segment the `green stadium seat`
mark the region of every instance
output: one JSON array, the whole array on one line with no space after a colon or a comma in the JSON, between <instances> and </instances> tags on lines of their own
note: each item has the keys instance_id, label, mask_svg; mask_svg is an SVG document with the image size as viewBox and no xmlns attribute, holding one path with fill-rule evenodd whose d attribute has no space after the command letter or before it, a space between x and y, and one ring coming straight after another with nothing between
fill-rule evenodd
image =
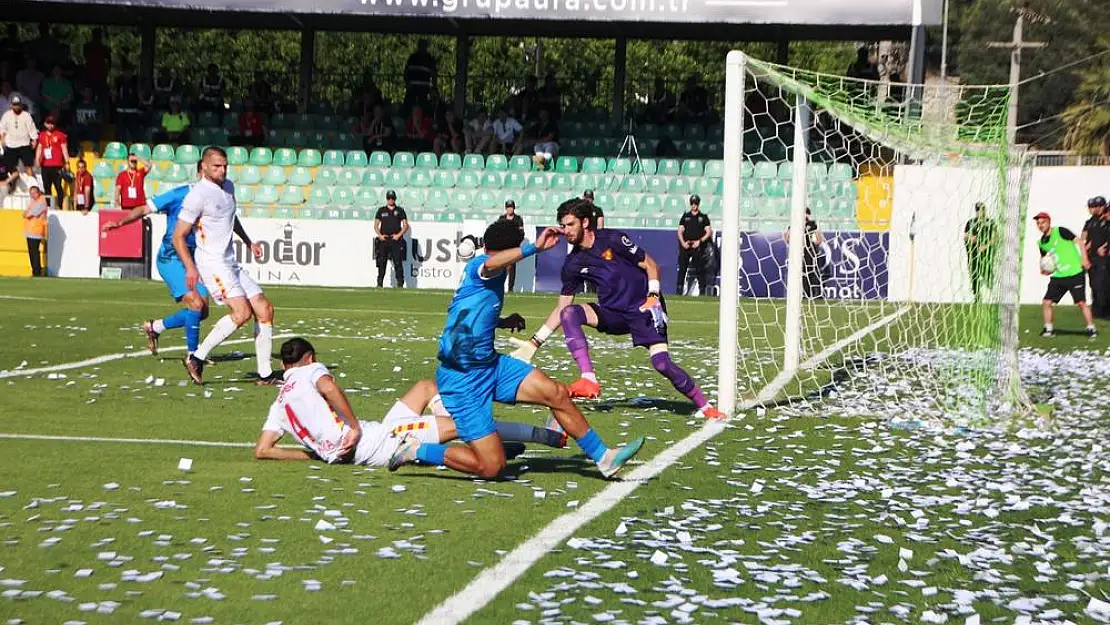
<instances>
[{"instance_id":1,"label":"green stadium seat","mask_svg":"<svg viewBox=\"0 0 1110 625\"><path fill-rule=\"evenodd\" d=\"M143 143L135 143L130 146L128 153L135 155L148 160L153 160L151 147L147 144ZM125 154L122 158L126 158ZM109 158L106 155L105 158Z\"/></svg>"},{"instance_id":2,"label":"green stadium seat","mask_svg":"<svg viewBox=\"0 0 1110 625\"><path fill-rule=\"evenodd\" d=\"M810 195L807 199L807 203L813 214L818 219L832 214L835 199L826 196L814 195Z\"/></svg>"},{"instance_id":3,"label":"green stadium seat","mask_svg":"<svg viewBox=\"0 0 1110 625\"><path fill-rule=\"evenodd\" d=\"M172 162L175 160L176 154L174 147L168 144L160 144L155 146L152 152L151 160L163 162Z\"/></svg>"},{"instance_id":4,"label":"green stadium seat","mask_svg":"<svg viewBox=\"0 0 1110 625\"><path fill-rule=\"evenodd\" d=\"M256 188L254 200L254 204L258 205L269 206L275 205L279 202L281 194L277 187L272 185L261 185Z\"/></svg>"},{"instance_id":5,"label":"green stadium seat","mask_svg":"<svg viewBox=\"0 0 1110 625\"><path fill-rule=\"evenodd\" d=\"M685 127L682 136L683 139L689 141L699 141L705 139L705 130L703 126L699 124L690 124Z\"/></svg>"},{"instance_id":6,"label":"green stadium seat","mask_svg":"<svg viewBox=\"0 0 1110 625\"><path fill-rule=\"evenodd\" d=\"M245 147L239 146L234 146L227 149L229 165L243 165L249 163L249 152Z\"/></svg>"},{"instance_id":7,"label":"green stadium seat","mask_svg":"<svg viewBox=\"0 0 1110 625\"><path fill-rule=\"evenodd\" d=\"M370 154L368 164L369 166L387 168L391 167L392 159L388 152L380 151L375 151ZM350 161L349 154L348 156L348 162Z\"/></svg>"},{"instance_id":8,"label":"green stadium seat","mask_svg":"<svg viewBox=\"0 0 1110 625\"><path fill-rule=\"evenodd\" d=\"M236 204L244 206L248 206L254 204L254 199L256 187L252 185L236 185L235 192Z\"/></svg>"},{"instance_id":9,"label":"green stadium seat","mask_svg":"<svg viewBox=\"0 0 1110 625\"><path fill-rule=\"evenodd\" d=\"M573 188L573 179L571 174L565 173L556 173L550 177L549 186L548 188L552 190L569 190Z\"/></svg>"},{"instance_id":10,"label":"green stadium seat","mask_svg":"<svg viewBox=\"0 0 1110 625\"><path fill-rule=\"evenodd\" d=\"M386 185L386 174L388 170L376 167L371 167L364 170L360 181L363 186L370 186L381 187Z\"/></svg>"},{"instance_id":11,"label":"green stadium seat","mask_svg":"<svg viewBox=\"0 0 1110 625\"><path fill-rule=\"evenodd\" d=\"M828 178L833 181L847 181L852 180L854 176L851 165L843 163L835 163L828 167Z\"/></svg>"},{"instance_id":12,"label":"green stadium seat","mask_svg":"<svg viewBox=\"0 0 1110 625\"><path fill-rule=\"evenodd\" d=\"M294 124L293 116L281 113L273 115L270 121L270 127L277 129L291 129Z\"/></svg>"},{"instance_id":13,"label":"green stadium seat","mask_svg":"<svg viewBox=\"0 0 1110 625\"><path fill-rule=\"evenodd\" d=\"M550 175L542 172L534 172L526 175L526 189L546 190L549 188L551 179Z\"/></svg>"},{"instance_id":14,"label":"green stadium seat","mask_svg":"<svg viewBox=\"0 0 1110 625\"><path fill-rule=\"evenodd\" d=\"M474 189L481 185L481 176L477 171L465 169L460 172L455 186L459 188Z\"/></svg>"},{"instance_id":15,"label":"green stadium seat","mask_svg":"<svg viewBox=\"0 0 1110 625\"><path fill-rule=\"evenodd\" d=\"M272 185L277 186L285 184L287 179L284 168L276 165L271 165L265 169L262 180L262 184L267 185Z\"/></svg>"},{"instance_id":16,"label":"green stadium seat","mask_svg":"<svg viewBox=\"0 0 1110 625\"><path fill-rule=\"evenodd\" d=\"M745 159L741 163L741 178L744 179L753 178L755 174L755 167L750 161Z\"/></svg>"},{"instance_id":17,"label":"green stadium seat","mask_svg":"<svg viewBox=\"0 0 1110 625\"><path fill-rule=\"evenodd\" d=\"M401 187L407 186L408 180L407 170L392 168L385 173L385 184L395 190Z\"/></svg>"},{"instance_id":18,"label":"green stadium seat","mask_svg":"<svg viewBox=\"0 0 1110 625\"><path fill-rule=\"evenodd\" d=\"M742 179L741 188L741 197L761 197L763 194L763 186L760 180L754 179Z\"/></svg>"},{"instance_id":19,"label":"green stadium seat","mask_svg":"<svg viewBox=\"0 0 1110 625\"><path fill-rule=\"evenodd\" d=\"M533 162L531 156L521 155L515 155L510 160L508 169L511 171L525 172L532 171L533 167Z\"/></svg>"},{"instance_id":20,"label":"green stadium seat","mask_svg":"<svg viewBox=\"0 0 1110 625\"><path fill-rule=\"evenodd\" d=\"M317 127L318 120L318 116L310 113L303 113L294 117L293 124L294 128L304 131L310 130Z\"/></svg>"},{"instance_id":21,"label":"green stadium seat","mask_svg":"<svg viewBox=\"0 0 1110 625\"><path fill-rule=\"evenodd\" d=\"M486 166L485 159L481 154L468 154L463 158L462 165L462 169L473 170L480 170L485 169Z\"/></svg>"},{"instance_id":22,"label":"green stadium seat","mask_svg":"<svg viewBox=\"0 0 1110 625\"><path fill-rule=\"evenodd\" d=\"M204 146L213 145L214 128L198 127L192 129L190 132L190 140L194 141L199 145Z\"/></svg>"},{"instance_id":23,"label":"green stadium seat","mask_svg":"<svg viewBox=\"0 0 1110 625\"><path fill-rule=\"evenodd\" d=\"M614 216L627 216L634 215L637 211L640 194L624 193L618 193L614 199L614 204L612 212ZM607 216L610 211L606 211Z\"/></svg>"},{"instance_id":24,"label":"green stadium seat","mask_svg":"<svg viewBox=\"0 0 1110 625\"><path fill-rule=\"evenodd\" d=\"M392 168L413 168L415 165L415 156L410 152L396 152L393 157Z\"/></svg>"},{"instance_id":25,"label":"green stadium seat","mask_svg":"<svg viewBox=\"0 0 1110 625\"><path fill-rule=\"evenodd\" d=\"M644 192L658 194L665 194L668 192L669 182L669 177L665 176L654 175L647 177L644 187Z\"/></svg>"},{"instance_id":26,"label":"green stadium seat","mask_svg":"<svg viewBox=\"0 0 1110 625\"><path fill-rule=\"evenodd\" d=\"M778 168L775 162L768 161L760 161L755 164L754 177L761 179L772 179L778 177Z\"/></svg>"},{"instance_id":27,"label":"green stadium seat","mask_svg":"<svg viewBox=\"0 0 1110 625\"><path fill-rule=\"evenodd\" d=\"M468 190L462 189L454 189L449 192L449 206L454 209L461 210L468 209L473 206L474 198L474 193Z\"/></svg>"},{"instance_id":28,"label":"green stadium seat","mask_svg":"<svg viewBox=\"0 0 1110 625\"><path fill-rule=\"evenodd\" d=\"M331 188L326 186L317 186L312 187L310 190L307 202L309 205L321 207L325 207L331 205Z\"/></svg>"},{"instance_id":29,"label":"green stadium seat","mask_svg":"<svg viewBox=\"0 0 1110 625\"><path fill-rule=\"evenodd\" d=\"M660 136L663 137L668 137L676 141L683 136L683 130L681 126L673 123L662 126Z\"/></svg>"},{"instance_id":30,"label":"green stadium seat","mask_svg":"<svg viewBox=\"0 0 1110 625\"><path fill-rule=\"evenodd\" d=\"M416 168L408 175L408 185L412 187L425 188L432 186L433 180L431 174L426 169L420 168Z\"/></svg>"},{"instance_id":31,"label":"green stadium seat","mask_svg":"<svg viewBox=\"0 0 1110 625\"><path fill-rule=\"evenodd\" d=\"M100 186L99 179L113 179L116 173L111 164L104 160L102 160L97 162L93 169L92 174L98 181L96 186ZM112 184L114 187L114 181Z\"/></svg>"},{"instance_id":32,"label":"green stadium seat","mask_svg":"<svg viewBox=\"0 0 1110 625\"><path fill-rule=\"evenodd\" d=\"M793 163L790 161L785 161L778 164L777 177L782 180L791 180L793 176Z\"/></svg>"},{"instance_id":33,"label":"green stadium seat","mask_svg":"<svg viewBox=\"0 0 1110 625\"><path fill-rule=\"evenodd\" d=\"M342 132L335 135L330 135L332 142L331 147L341 150L350 151L357 150L362 143L360 138L350 133Z\"/></svg>"},{"instance_id":34,"label":"green stadium seat","mask_svg":"<svg viewBox=\"0 0 1110 625\"><path fill-rule=\"evenodd\" d=\"M496 171L490 171L488 170L483 173L481 180L481 185L483 188L496 189L502 188L503 180L502 172Z\"/></svg>"},{"instance_id":35,"label":"green stadium seat","mask_svg":"<svg viewBox=\"0 0 1110 625\"><path fill-rule=\"evenodd\" d=\"M495 209L503 207L503 202L497 192L489 189L480 189L474 193L473 197L472 206L487 209Z\"/></svg>"},{"instance_id":36,"label":"green stadium seat","mask_svg":"<svg viewBox=\"0 0 1110 625\"><path fill-rule=\"evenodd\" d=\"M322 156L319 150L312 148L307 148L298 152L296 164L303 167L316 167L322 165Z\"/></svg>"},{"instance_id":37,"label":"green stadium seat","mask_svg":"<svg viewBox=\"0 0 1110 625\"><path fill-rule=\"evenodd\" d=\"M790 214L791 205L790 201L784 198L769 198L764 200L763 206L761 214L772 218L783 219L789 218Z\"/></svg>"},{"instance_id":38,"label":"green stadium seat","mask_svg":"<svg viewBox=\"0 0 1110 625\"><path fill-rule=\"evenodd\" d=\"M184 165L195 165L200 159L201 151L196 145L186 144L182 144L177 148L174 161Z\"/></svg>"},{"instance_id":39,"label":"green stadium seat","mask_svg":"<svg viewBox=\"0 0 1110 625\"><path fill-rule=\"evenodd\" d=\"M849 219L856 219L856 213L855 202L843 197L834 200L832 208L832 214L834 218Z\"/></svg>"},{"instance_id":40,"label":"green stadium seat","mask_svg":"<svg viewBox=\"0 0 1110 625\"><path fill-rule=\"evenodd\" d=\"M523 194L520 199L518 208L523 212L541 211L545 210L545 207L547 198L545 193L541 191L536 190L534 191L529 191Z\"/></svg>"},{"instance_id":41,"label":"green stadium seat","mask_svg":"<svg viewBox=\"0 0 1110 625\"><path fill-rule=\"evenodd\" d=\"M653 194L645 194L641 196L638 208L638 215L660 215L664 214L664 196Z\"/></svg>"},{"instance_id":42,"label":"green stadium seat","mask_svg":"<svg viewBox=\"0 0 1110 625\"><path fill-rule=\"evenodd\" d=\"M571 156L561 156L557 159L555 170L560 173L574 174L578 172L578 158Z\"/></svg>"},{"instance_id":43,"label":"green stadium seat","mask_svg":"<svg viewBox=\"0 0 1110 625\"><path fill-rule=\"evenodd\" d=\"M602 179L599 174L589 173L581 173L573 178L571 191L579 195L587 189L601 190Z\"/></svg>"},{"instance_id":44,"label":"green stadium seat","mask_svg":"<svg viewBox=\"0 0 1110 625\"><path fill-rule=\"evenodd\" d=\"M434 188L427 191L424 207L431 209L446 209L450 204L450 195L447 190L439 188Z\"/></svg>"},{"instance_id":45,"label":"green stadium seat","mask_svg":"<svg viewBox=\"0 0 1110 625\"><path fill-rule=\"evenodd\" d=\"M287 147L274 150L273 157L273 164L279 166L294 166L297 162L297 153L294 149Z\"/></svg>"},{"instance_id":46,"label":"green stadium seat","mask_svg":"<svg viewBox=\"0 0 1110 625\"><path fill-rule=\"evenodd\" d=\"M250 165L245 165L240 169L239 177L236 181L237 184L254 185L261 184L263 177L263 172L258 166Z\"/></svg>"},{"instance_id":47,"label":"green stadium seat","mask_svg":"<svg viewBox=\"0 0 1110 625\"><path fill-rule=\"evenodd\" d=\"M668 188L668 193L674 194L687 195L692 194L692 182L690 178L680 176L671 179Z\"/></svg>"},{"instance_id":48,"label":"green stadium seat","mask_svg":"<svg viewBox=\"0 0 1110 625\"><path fill-rule=\"evenodd\" d=\"M424 208L426 201L426 194L424 189L418 188L405 188L400 190L398 197L398 203L406 207L410 206L416 208Z\"/></svg>"},{"instance_id":49,"label":"green stadium seat","mask_svg":"<svg viewBox=\"0 0 1110 625\"><path fill-rule=\"evenodd\" d=\"M681 196L673 195L663 195L663 201L662 212L667 215L679 216L688 210L688 206ZM703 206L707 203L703 198Z\"/></svg>"},{"instance_id":50,"label":"green stadium seat","mask_svg":"<svg viewBox=\"0 0 1110 625\"><path fill-rule=\"evenodd\" d=\"M95 179L94 188L94 195L95 201L103 206L109 204L113 201L114 191L114 179L110 177L100 177L94 175Z\"/></svg>"},{"instance_id":51,"label":"green stadium seat","mask_svg":"<svg viewBox=\"0 0 1110 625\"><path fill-rule=\"evenodd\" d=\"M620 183L620 191L626 193L640 193L646 191L646 182L644 177L637 175L628 175L623 178Z\"/></svg>"},{"instance_id":52,"label":"green stadium seat","mask_svg":"<svg viewBox=\"0 0 1110 625\"><path fill-rule=\"evenodd\" d=\"M350 167L365 167L370 164L369 160L365 152L361 150L348 150L345 154L345 166ZM388 162L384 165L376 165L389 167L388 158L388 153L384 153Z\"/></svg>"},{"instance_id":53,"label":"green stadium seat","mask_svg":"<svg viewBox=\"0 0 1110 625\"><path fill-rule=\"evenodd\" d=\"M282 192L279 199L279 204L286 206L302 206L305 202L304 187L289 185Z\"/></svg>"},{"instance_id":54,"label":"green stadium seat","mask_svg":"<svg viewBox=\"0 0 1110 625\"><path fill-rule=\"evenodd\" d=\"M331 167L321 167L317 172L313 183L317 186L329 187L337 184L339 176L339 168Z\"/></svg>"},{"instance_id":55,"label":"green stadium seat","mask_svg":"<svg viewBox=\"0 0 1110 625\"><path fill-rule=\"evenodd\" d=\"M203 127L212 127L220 125L221 121L218 115L212 111L202 111L197 115L196 126Z\"/></svg>"},{"instance_id":56,"label":"green stadium seat","mask_svg":"<svg viewBox=\"0 0 1110 625\"><path fill-rule=\"evenodd\" d=\"M106 147L103 156L104 159L119 160L126 159L128 154L128 149L126 145L120 142L109 142Z\"/></svg>"},{"instance_id":57,"label":"green stadium seat","mask_svg":"<svg viewBox=\"0 0 1110 625\"><path fill-rule=\"evenodd\" d=\"M828 179L828 168L826 164L822 162L810 162L807 166L807 181L816 181Z\"/></svg>"},{"instance_id":58,"label":"green stadium seat","mask_svg":"<svg viewBox=\"0 0 1110 625\"><path fill-rule=\"evenodd\" d=\"M774 179L763 179L762 181L763 195L770 198L783 198L787 197L787 189L789 188L785 181L776 178Z\"/></svg>"},{"instance_id":59,"label":"green stadium seat","mask_svg":"<svg viewBox=\"0 0 1110 625\"><path fill-rule=\"evenodd\" d=\"M318 120L315 126L316 130L328 132L336 132L340 127L341 121L330 115L323 115Z\"/></svg>"},{"instance_id":60,"label":"green stadium seat","mask_svg":"<svg viewBox=\"0 0 1110 625\"><path fill-rule=\"evenodd\" d=\"M718 183L717 179L702 177L694 178L693 189L693 193L697 194L703 198L709 197L717 194Z\"/></svg>"},{"instance_id":61,"label":"green stadium seat","mask_svg":"<svg viewBox=\"0 0 1110 625\"><path fill-rule=\"evenodd\" d=\"M342 169L335 170L336 178L335 184L339 186L357 186L362 183L363 175L361 171L357 169L347 168L340 168Z\"/></svg>"},{"instance_id":62,"label":"green stadium seat","mask_svg":"<svg viewBox=\"0 0 1110 625\"><path fill-rule=\"evenodd\" d=\"M686 176L702 176L704 173L704 162L697 159L686 159L682 164L681 171L681 175Z\"/></svg>"},{"instance_id":63,"label":"green stadium seat","mask_svg":"<svg viewBox=\"0 0 1110 625\"><path fill-rule=\"evenodd\" d=\"M486 159L485 166L486 170L499 171L504 171L508 169L508 160L505 156L498 154L493 154Z\"/></svg>"},{"instance_id":64,"label":"green stadium seat","mask_svg":"<svg viewBox=\"0 0 1110 625\"><path fill-rule=\"evenodd\" d=\"M188 166L175 163L167 167L163 172L163 181L173 183L183 183L195 179L195 160L193 166Z\"/></svg>"},{"instance_id":65,"label":"green stadium seat","mask_svg":"<svg viewBox=\"0 0 1110 625\"><path fill-rule=\"evenodd\" d=\"M650 158L645 158L640 160L639 168L639 172L649 176L657 175L658 170L658 163L656 159Z\"/></svg>"},{"instance_id":66,"label":"green stadium seat","mask_svg":"<svg viewBox=\"0 0 1110 625\"><path fill-rule=\"evenodd\" d=\"M724 162L720 159L713 159L706 162L705 165L703 175L710 178L724 178Z\"/></svg>"},{"instance_id":67,"label":"green stadium seat","mask_svg":"<svg viewBox=\"0 0 1110 625\"><path fill-rule=\"evenodd\" d=\"M430 168L434 169L438 167L438 158L434 153L428 152L423 152L416 155L415 167L422 168Z\"/></svg>"},{"instance_id":68,"label":"green stadium seat","mask_svg":"<svg viewBox=\"0 0 1110 625\"><path fill-rule=\"evenodd\" d=\"M632 169L632 163L630 159L626 158L610 158L607 164L607 172L611 174L625 175L631 173Z\"/></svg>"},{"instance_id":69,"label":"green stadium seat","mask_svg":"<svg viewBox=\"0 0 1110 625\"><path fill-rule=\"evenodd\" d=\"M439 168L456 170L462 168L462 158L459 154L451 153L446 153L441 156L439 163Z\"/></svg>"},{"instance_id":70,"label":"green stadium seat","mask_svg":"<svg viewBox=\"0 0 1110 625\"><path fill-rule=\"evenodd\" d=\"M514 171L510 170L506 175L502 185L503 188L508 189L522 189L526 188L528 178L526 174L520 171Z\"/></svg>"},{"instance_id":71,"label":"green stadium seat","mask_svg":"<svg viewBox=\"0 0 1110 625\"><path fill-rule=\"evenodd\" d=\"M375 187L367 186L362 186L357 190L354 202L355 206L366 209L375 208L381 205L382 200L382 196Z\"/></svg>"},{"instance_id":72,"label":"green stadium seat","mask_svg":"<svg viewBox=\"0 0 1110 625\"><path fill-rule=\"evenodd\" d=\"M602 174L606 172L607 164L606 160L601 157L589 157L583 160L581 172L587 174Z\"/></svg>"},{"instance_id":73,"label":"green stadium seat","mask_svg":"<svg viewBox=\"0 0 1110 625\"><path fill-rule=\"evenodd\" d=\"M432 172L432 182L433 186L441 188L451 188L456 185L459 173L456 169L445 169L441 168Z\"/></svg>"},{"instance_id":74,"label":"green stadium seat","mask_svg":"<svg viewBox=\"0 0 1110 625\"><path fill-rule=\"evenodd\" d=\"M250 151L249 160L249 164L257 166L269 166L273 161L273 154L269 147L255 147Z\"/></svg>"},{"instance_id":75,"label":"green stadium seat","mask_svg":"<svg viewBox=\"0 0 1110 625\"><path fill-rule=\"evenodd\" d=\"M299 217L297 209L291 206L275 206L272 211L274 217L280 219L293 219ZM280 193L278 198L280 201Z\"/></svg>"},{"instance_id":76,"label":"green stadium seat","mask_svg":"<svg viewBox=\"0 0 1110 625\"><path fill-rule=\"evenodd\" d=\"M661 175L676 176L681 174L681 163L676 159L659 159L657 173Z\"/></svg>"},{"instance_id":77,"label":"green stadium seat","mask_svg":"<svg viewBox=\"0 0 1110 625\"><path fill-rule=\"evenodd\" d=\"M634 133L637 139L658 139L660 136L660 130L657 125L649 123L637 125Z\"/></svg>"},{"instance_id":78,"label":"green stadium seat","mask_svg":"<svg viewBox=\"0 0 1110 625\"><path fill-rule=\"evenodd\" d=\"M354 188L349 186L336 186L332 193L332 206L350 206L354 203L356 194Z\"/></svg>"},{"instance_id":79,"label":"green stadium seat","mask_svg":"<svg viewBox=\"0 0 1110 625\"><path fill-rule=\"evenodd\" d=\"M320 164L331 167L340 167L345 165L344 155L342 151L332 149L324 152L322 159Z\"/></svg>"},{"instance_id":80,"label":"green stadium seat","mask_svg":"<svg viewBox=\"0 0 1110 625\"><path fill-rule=\"evenodd\" d=\"M296 166L290 174L288 180L288 184L298 186L308 186L313 184L313 179L311 171L308 167L300 166Z\"/></svg>"},{"instance_id":81,"label":"green stadium seat","mask_svg":"<svg viewBox=\"0 0 1110 625\"><path fill-rule=\"evenodd\" d=\"M146 180L155 181L162 181L164 176L163 167L156 163L154 163L146 176ZM231 167L228 168L228 178L234 181L233 173Z\"/></svg>"}]
</instances>

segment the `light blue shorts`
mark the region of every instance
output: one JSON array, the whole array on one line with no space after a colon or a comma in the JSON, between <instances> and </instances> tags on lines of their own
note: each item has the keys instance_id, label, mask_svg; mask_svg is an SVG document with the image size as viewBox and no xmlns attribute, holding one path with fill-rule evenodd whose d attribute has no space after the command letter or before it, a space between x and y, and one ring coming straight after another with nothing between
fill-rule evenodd
<instances>
[{"instance_id":1,"label":"light blue shorts","mask_svg":"<svg viewBox=\"0 0 1110 625\"><path fill-rule=\"evenodd\" d=\"M156 260L156 269L169 290L172 298L176 301L180 301L188 292L185 267L179 258L159 256ZM210 296L204 285L198 281L196 290L202 298L206 299Z\"/></svg>"},{"instance_id":2,"label":"light blue shorts","mask_svg":"<svg viewBox=\"0 0 1110 625\"><path fill-rule=\"evenodd\" d=\"M496 428L493 412L493 402L515 405L519 386L535 367L518 359L498 354L498 360L491 366L477 369L459 370L440 365L436 373L436 382L444 407L451 415L455 423L459 438L465 442L477 440L495 432Z\"/></svg>"}]
</instances>

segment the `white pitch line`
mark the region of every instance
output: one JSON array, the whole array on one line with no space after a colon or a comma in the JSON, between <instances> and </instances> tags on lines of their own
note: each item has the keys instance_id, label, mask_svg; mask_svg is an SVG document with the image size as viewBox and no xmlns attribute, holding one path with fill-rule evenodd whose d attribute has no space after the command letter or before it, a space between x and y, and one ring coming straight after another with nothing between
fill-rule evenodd
<instances>
[{"instance_id":1,"label":"white pitch line","mask_svg":"<svg viewBox=\"0 0 1110 625\"><path fill-rule=\"evenodd\" d=\"M613 508L643 483L653 478L727 428L726 421L708 421L700 428L677 443L666 449L624 477L624 481L611 484L574 511L558 517L530 538L516 547L494 566L485 569L465 587L438 605L420 619L416 625L458 625L487 605L543 557L564 542L579 528ZM879 320L843 339L806 361L807 366L815 366L818 358L827 358L849 344L893 321L910 309L906 308ZM782 380L778 389L773 389L769 396L774 397L787 382ZM770 383L760 396L770 389Z\"/></svg>"},{"instance_id":2,"label":"white pitch line","mask_svg":"<svg viewBox=\"0 0 1110 625\"><path fill-rule=\"evenodd\" d=\"M17 440L33 440L79 442L135 443L144 444L167 444L189 446L235 448L249 448L254 447L254 443L167 439L120 438L77 436L43 435L10 433L0 433L0 439Z\"/></svg>"}]
</instances>

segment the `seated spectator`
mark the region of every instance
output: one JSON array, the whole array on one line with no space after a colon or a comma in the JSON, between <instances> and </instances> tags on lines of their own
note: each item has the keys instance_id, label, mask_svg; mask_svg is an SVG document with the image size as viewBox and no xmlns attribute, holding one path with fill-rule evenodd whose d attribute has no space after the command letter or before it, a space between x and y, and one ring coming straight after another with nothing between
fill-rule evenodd
<instances>
[{"instance_id":1,"label":"seated spectator","mask_svg":"<svg viewBox=\"0 0 1110 625\"><path fill-rule=\"evenodd\" d=\"M73 186L73 205L75 209L85 214L93 210L95 203L95 197L94 188L95 182L92 175L88 170L86 160L80 159L77 164L77 171L74 177Z\"/></svg>"},{"instance_id":2,"label":"seated spectator","mask_svg":"<svg viewBox=\"0 0 1110 625\"><path fill-rule=\"evenodd\" d=\"M645 111L645 118L649 123L658 124L664 124L673 122L677 105L676 95L667 89L664 78L656 77L654 83L654 87Z\"/></svg>"},{"instance_id":3,"label":"seated spectator","mask_svg":"<svg viewBox=\"0 0 1110 625\"><path fill-rule=\"evenodd\" d=\"M37 60L32 56L27 56L25 67L16 73L16 79L15 90L20 93L23 97L32 102L41 109L41 88L45 77L42 72L37 69Z\"/></svg>"},{"instance_id":4,"label":"seated spectator","mask_svg":"<svg viewBox=\"0 0 1110 625\"><path fill-rule=\"evenodd\" d=\"M465 146L465 131L463 123L457 116L453 109L446 109L444 116L444 121L441 125L435 139L434 146L434 150L436 154L441 156L444 152L450 151L456 153L462 153Z\"/></svg>"},{"instance_id":5,"label":"seated spectator","mask_svg":"<svg viewBox=\"0 0 1110 625\"><path fill-rule=\"evenodd\" d=\"M491 152L495 151L502 154L519 154L522 148L521 140L523 133L523 128L519 122L509 114L508 109L504 108L499 111L498 119L492 122L493 139Z\"/></svg>"},{"instance_id":6,"label":"seated spectator","mask_svg":"<svg viewBox=\"0 0 1110 625\"><path fill-rule=\"evenodd\" d=\"M545 76L545 82L543 87L538 94L538 107L546 110L549 112L551 120L557 122L561 117L561 93L554 74L550 73Z\"/></svg>"},{"instance_id":7,"label":"seated spectator","mask_svg":"<svg viewBox=\"0 0 1110 625\"><path fill-rule=\"evenodd\" d=\"M467 125L465 131L465 148L468 153L488 154L488 150L492 144L494 139L492 122L490 121L486 113L483 109Z\"/></svg>"},{"instance_id":8,"label":"seated spectator","mask_svg":"<svg viewBox=\"0 0 1110 625\"><path fill-rule=\"evenodd\" d=\"M539 113L539 119L534 134L536 138L533 160L539 168L544 169L550 166L559 153L559 130L557 124L551 117L551 113L545 108L540 108Z\"/></svg>"},{"instance_id":9,"label":"seated spectator","mask_svg":"<svg viewBox=\"0 0 1110 625\"><path fill-rule=\"evenodd\" d=\"M664 136L657 142L655 157L658 158L679 158L681 155L675 143L670 137Z\"/></svg>"},{"instance_id":10,"label":"seated spectator","mask_svg":"<svg viewBox=\"0 0 1110 625\"><path fill-rule=\"evenodd\" d=\"M80 143L85 142L91 142L96 145L101 139L101 128L103 119L100 107L95 99L93 87L87 85L82 89L80 99L74 107L72 130L69 134L70 140L70 154L81 154Z\"/></svg>"},{"instance_id":11,"label":"seated spectator","mask_svg":"<svg viewBox=\"0 0 1110 625\"><path fill-rule=\"evenodd\" d=\"M60 120L67 120L69 111L73 105L74 92L71 82L64 76L62 67L58 65L53 66L51 77L44 80L42 84L43 112L47 115L53 115Z\"/></svg>"},{"instance_id":12,"label":"seated spectator","mask_svg":"<svg viewBox=\"0 0 1110 625\"><path fill-rule=\"evenodd\" d=\"M364 150L367 154L377 151L384 151L392 153L396 148L396 139L392 121L387 114L383 105L379 104L373 107L372 111L363 115L358 126L354 130L354 134L362 137Z\"/></svg>"},{"instance_id":13,"label":"seated spectator","mask_svg":"<svg viewBox=\"0 0 1110 625\"><path fill-rule=\"evenodd\" d=\"M375 107L380 105L384 106L385 102L380 91L370 78L370 84L366 91L363 92L361 98L352 104L352 116L361 118L365 116L368 118L372 117Z\"/></svg>"},{"instance_id":14,"label":"seated spectator","mask_svg":"<svg viewBox=\"0 0 1110 625\"><path fill-rule=\"evenodd\" d=\"M410 151L419 152L432 150L434 141L436 136L433 127L432 119L425 114L422 106L417 105L413 107L411 114L406 122L404 141L404 147Z\"/></svg>"},{"instance_id":15,"label":"seated spectator","mask_svg":"<svg viewBox=\"0 0 1110 625\"><path fill-rule=\"evenodd\" d=\"M156 135L156 142L163 143L172 143L179 144L188 142L189 132L191 121L189 115L182 110L180 99L174 99L170 100L170 110L162 115L160 122L161 132Z\"/></svg>"},{"instance_id":16,"label":"seated spectator","mask_svg":"<svg viewBox=\"0 0 1110 625\"><path fill-rule=\"evenodd\" d=\"M234 145L245 146L256 146L263 145L267 136L267 119L265 115L257 111L257 107L253 99L247 99L244 104L244 110L238 117L239 134L233 140Z\"/></svg>"},{"instance_id":17,"label":"seated spectator","mask_svg":"<svg viewBox=\"0 0 1110 625\"><path fill-rule=\"evenodd\" d=\"M680 96L677 118L681 123L699 123L704 124L708 121L709 111L708 91L700 84L700 75L694 74L688 78L685 89Z\"/></svg>"}]
</instances>

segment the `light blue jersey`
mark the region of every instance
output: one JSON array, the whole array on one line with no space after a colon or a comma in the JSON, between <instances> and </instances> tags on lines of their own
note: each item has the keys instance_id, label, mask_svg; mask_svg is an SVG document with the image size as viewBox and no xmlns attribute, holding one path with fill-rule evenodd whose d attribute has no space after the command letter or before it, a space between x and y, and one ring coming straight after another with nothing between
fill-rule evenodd
<instances>
[{"instance_id":1,"label":"light blue jersey","mask_svg":"<svg viewBox=\"0 0 1110 625\"><path fill-rule=\"evenodd\" d=\"M192 187L191 183L174 188L158 195L148 201L154 211L166 215L166 229L158 253L158 257L163 259L176 258L177 254L173 244L173 233L178 220L178 215L182 208L184 199ZM190 250L194 250L196 246L195 241L195 233L191 232L186 238L186 243Z\"/></svg>"},{"instance_id":2,"label":"light blue jersey","mask_svg":"<svg viewBox=\"0 0 1110 625\"><path fill-rule=\"evenodd\" d=\"M443 365L458 370L464 370L489 367L495 364L497 357L495 346L495 334L503 304L506 273L502 271L494 276L484 279L480 275L482 265L489 256L483 254L471 259L465 267L463 278L449 307L445 328L439 342L438 358Z\"/></svg>"}]
</instances>

